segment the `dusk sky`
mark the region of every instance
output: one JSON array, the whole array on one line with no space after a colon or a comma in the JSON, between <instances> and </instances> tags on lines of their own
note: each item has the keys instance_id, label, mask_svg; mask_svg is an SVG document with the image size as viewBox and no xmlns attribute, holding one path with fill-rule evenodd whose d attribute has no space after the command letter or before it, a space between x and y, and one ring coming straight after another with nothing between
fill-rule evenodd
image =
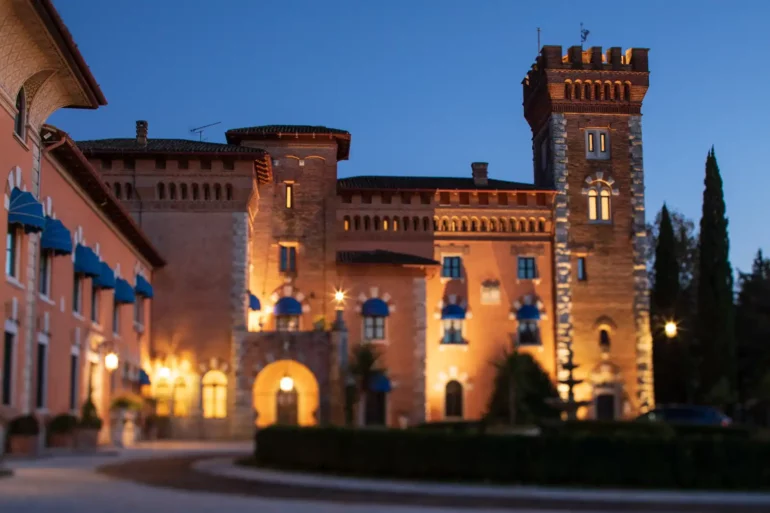
<instances>
[{"instance_id":1,"label":"dusk sky","mask_svg":"<svg viewBox=\"0 0 770 513\"><path fill-rule=\"evenodd\" d=\"M351 158L339 166L340 177L364 174L470 176L471 161L489 161L491 178L532 182L531 133L522 113L521 81L537 55L537 26L542 29L542 44L579 45L581 21L590 32L586 46L650 47L651 86L643 106L643 121L648 220L652 220L664 202L699 222L706 154L713 143L724 179L733 266L747 271L757 248L770 249L770 219L768 148L770 133L770 67L766 61L770 47L770 3L763 1L678 0L635 2L390 0L386 2L339 0L333 2L238 0L54 0L109 102L98 111L62 110L49 120L78 139L134 137L136 119L149 120L149 137L196 138L189 129L221 121L204 134L210 142L224 142L225 129L262 124L319 124L352 132Z\"/></svg>"}]
</instances>

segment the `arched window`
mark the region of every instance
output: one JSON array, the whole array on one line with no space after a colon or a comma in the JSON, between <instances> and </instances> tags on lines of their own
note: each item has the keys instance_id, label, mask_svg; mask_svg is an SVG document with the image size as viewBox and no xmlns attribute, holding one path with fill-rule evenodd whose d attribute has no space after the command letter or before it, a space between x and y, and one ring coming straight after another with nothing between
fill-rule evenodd
<instances>
[{"instance_id":1,"label":"arched window","mask_svg":"<svg viewBox=\"0 0 770 513\"><path fill-rule=\"evenodd\" d=\"M484 232L488 232L489 230L488 221L486 218L482 218L481 223L481 231Z\"/></svg>"},{"instance_id":2,"label":"arched window","mask_svg":"<svg viewBox=\"0 0 770 513\"><path fill-rule=\"evenodd\" d=\"M188 188L187 184L183 183L180 186L180 196L182 200L187 200L188 198Z\"/></svg>"},{"instance_id":3,"label":"arched window","mask_svg":"<svg viewBox=\"0 0 770 513\"><path fill-rule=\"evenodd\" d=\"M363 319L364 339L368 341L379 340L385 340L386 319L389 315L389 308L387 304L384 300L377 298L370 298L364 302L361 308L361 312Z\"/></svg>"},{"instance_id":4,"label":"arched window","mask_svg":"<svg viewBox=\"0 0 770 513\"><path fill-rule=\"evenodd\" d=\"M120 183L116 182L114 185L114 192L115 196L119 199L121 198L122 188Z\"/></svg>"},{"instance_id":5,"label":"arched window","mask_svg":"<svg viewBox=\"0 0 770 513\"><path fill-rule=\"evenodd\" d=\"M384 217L382 221L382 227L383 231L388 231L390 227L390 221L388 217Z\"/></svg>"},{"instance_id":6,"label":"arched window","mask_svg":"<svg viewBox=\"0 0 770 513\"><path fill-rule=\"evenodd\" d=\"M431 229L431 222L429 217L423 217L423 230L427 232L429 232Z\"/></svg>"},{"instance_id":7,"label":"arched window","mask_svg":"<svg viewBox=\"0 0 770 513\"><path fill-rule=\"evenodd\" d=\"M528 229L528 227L527 220L523 218L519 221L519 231L524 232L530 231Z\"/></svg>"},{"instance_id":8,"label":"arched window","mask_svg":"<svg viewBox=\"0 0 770 513\"><path fill-rule=\"evenodd\" d=\"M497 230L497 219L495 218L491 218L489 222L489 231L492 232L496 232Z\"/></svg>"},{"instance_id":9,"label":"arched window","mask_svg":"<svg viewBox=\"0 0 770 513\"><path fill-rule=\"evenodd\" d=\"M217 184L214 185L214 192L215 200L219 201L220 200L222 199L222 190L221 185L217 183Z\"/></svg>"},{"instance_id":10,"label":"arched window","mask_svg":"<svg viewBox=\"0 0 770 513\"><path fill-rule=\"evenodd\" d=\"M528 231L531 232L536 232L537 230L537 224L535 219L531 218L529 220L529 226Z\"/></svg>"},{"instance_id":11,"label":"arched window","mask_svg":"<svg viewBox=\"0 0 770 513\"><path fill-rule=\"evenodd\" d=\"M610 100L612 99L611 92L611 86L609 82L604 83L604 95L603 99L606 100Z\"/></svg>"},{"instance_id":12,"label":"arched window","mask_svg":"<svg viewBox=\"0 0 770 513\"><path fill-rule=\"evenodd\" d=\"M440 225L438 217L434 217L433 224L433 228L434 232L440 230Z\"/></svg>"},{"instance_id":13,"label":"arched window","mask_svg":"<svg viewBox=\"0 0 770 513\"><path fill-rule=\"evenodd\" d=\"M349 231L351 227L350 224L350 217L348 216L344 216L343 221L343 227L344 231Z\"/></svg>"},{"instance_id":14,"label":"arched window","mask_svg":"<svg viewBox=\"0 0 770 513\"><path fill-rule=\"evenodd\" d=\"M586 82L584 85L584 97L586 100L590 100L591 98L592 87L590 82Z\"/></svg>"},{"instance_id":15,"label":"arched window","mask_svg":"<svg viewBox=\"0 0 770 513\"><path fill-rule=\"evenodd\" d=\"M631 100L631 87L629 83L625 83L623 92L624 96L624 100L628 102L629 101Z\"/></svg>"},{"instance_id":16,"label":"arched window","mask_svg":"<svg viewBox=\"0 0 770 513\"><path fill-rule=\"evenodd\" d=\"M597 100L601 100L601 83L597 81L594 85L594 99Z\"/></svg>"},{"instance_id":17,"label":"arched window","mask_svg":"<svg viewBox=\"0 0 770 513\"><path fill-rule=\"evenodd\" d=\"M380 219L378 216L374 216L373 221L373 227L374 231L379 231L381 226L380 223Z\"/></svg>"},{"instance_id":18,"label":"arched window","mask_svg":"<svg viewBox=\"0 0 770 513\"><path fill-rule=\"evenodd\" d=\"M471 221L471 232L477 232L479 226L478 219L474 218L472 218Z\"/></svg>"},{"instance_id":19,"label":"arched window","mask_svg":"<svg viewBox=\"0 0 770 513\"><path fill-rule=\"evenodd\" d=\"M576 100L580 100L582 95L582 83L580 82L575 82L574 93L574 97Z\"/></svg>"},{"instance_id":20,"label":"arched window","mask_svg":"<svg viewBox=\"0 0 770 513\"><path fill-rule=\"evenodd\" d=\"M368 216L364 216L363 220L364 222L364 229L365 231L369 231L370 229L370 222L371 224L370 217Z\"/></svg>"},{"instance_id":21,"label":"arched window","mask_svg":"<svg viewBox=\"0 0 770 513\"><path fill-rule=\"evenodd\" d=\"M354 216L354 230L357 231L361 229L361 220L360 216Z\"/></svg>"},{"instance_id":22,"label":"arched window","mask_svg":"<svg viewBox=\"0 0 770 513\"><path fill-rule=\"evenodd\" d=\"M409 231L410 227L409 217L403 217L403 227L404 231Z\"/></svg>"},{"instance_id":23,"label":"arched window","mask_svg":"<svg viewBox=\"0 0 770 513\"><path fill-rule=\"evenodd\" d=\"M448 219L446 218L442 218L441 223L441 231L445 232L449 230L449 226Z\"/></svg>"},{"instance_id":24,"label":"arched window","mask_svg":"<svg viewBox=\"0 0 770 513\"><path fill-rule=\"evenodd\" d=\"M394 217L392 221L393 223L393 231L398 231L399 227L399 219L398 217Z\"/></svg>"},{"instance_id":25,"label":"arched window","mask_svg":"<svg viewBox=\"0 0 770 513\"><path fill-rule=\"evenodd\" d=\"M179 377L175 380L172 394L173 408L173 417L187 417L189 413L189 398L185 381L183 377Z\"/></svg>"},{"instance_id":26,"label":"arched window","mask_svg":"<svg viewBox=\"0 0 770 513\"><path fill-rule=\"evenodd\" d=\"M216 370L210 370L202 377L202 409L204 418L225 418L227 411L227 377L222 371Z\"/></svg>"},{"instance_id":27,"label":"arched window","mask_svg":"<svg viewBox=\"0 0 770 513\"><path fill-rule=\"evenodd\" d=\"M572 99L572 84L570 81L566 81L565 84L565 89L564 93L565 99Z\"/></svg>"},{"instance_id":28,"label":"arched window","mask_svg":"<svg viewBox=\"0 0 770 513\"><path fill-rule=\"evenodd\" d=\"M126 199L128 200L132 200L133 198L133 188L131 184L126 182L125 187Z\"/></svg>"},{"instance_id":29,"label":"arched window","mask_svg":"<svg viewBox=\"0 0 770 513\"><path fill-rule=\"evenodd\" d=\"M452 218L451 223L451 231L454 232L458 231L458 221L456 218Z\"/></svg>"},{"instance_id":30,"label":"arched window","mask_svg":"<svg viewBox=\"0 0 770 513\"><path fill-rule=\"evenodd\" d=\"M469 230L469 222L467 218L462 218L461 220L460 227L460 231L465 232Z\"/></svg>"},{"instance_id":31,"label":"arched window","mask_svg":"<svg viewBox=\"0 0 770 513\"><path fill-rule=\"evenodd\" d=\"M210 185L208 184L204 184L203 187L203 199L207 201L211 199Z\"/></svg>"},{"instance_id":32,"label":"arched window","mask_svg":"<svg viewBox=\"0 0 770 513\"><path fill-rule=\"evenodd\" d=\"M594 189L588 190L588 214L589 220L597 220L598 218L599 205L598 200L598 192Z\"/></svg>"},{"instance_id":33,"label":"arched window","mask_svg":"<svg viewBox=\"0 0 770 513\"><path fill-rule=\"evenodd\" d=\"M163 183L158 183L157 186L157 196L159 200L164 200L165 198L165 184Z\"/></svg>"},{"instance_id":34,"label":"arched window","mask_svg":"<svg viewBox=\"0 0 770 513\"><path fill-rule=\"evenodd\" d=\"M617 102L622 100L621 91L621 87L619 83L615 83L614 86L614 98Z\"/></svg>"},{"instance_id":35,"label":"arched window","mask_svg":"<svg viewBox=\"0 0 770 513\"><path fill-rule=\"evenodd\" d=\"M199 186L197 183L193 183L195 184L192 184L192 199L195 200L199 200Z\"/></svg>"},{"instance_id":36,"label":"arched window","mask_svg":"<svg viewBox=\"0 0 770 513\"><path fill-rule=\"evenodd\" d=\"M542 219L542 218L538 220L538 231L541 232L546 232L546 223L545 219Z\"/></svg>"},{"instance_id":37,"label":"arched window","mask_svg":"<svg viewBox=\"0 0 770 513\"><path fill-rule=\"evenodd\" d=\"M445 389L445 418L463 418L463 388L462 384L455 380L447 382Z\"/></svg>"},{"instance_id":38,"label":"arched window","mask_svg":"<svg viewBox=\"0 0 770 513\"><path fill-rule=\"evenodd\" d=\"M231 184L226 184L225 188L226 200L230 201L233 200L233 188Z\"/></svg>"},{"instance_id":39,"label":"arched window","mask_svg":"<svg viewBox=\"0 0 770 513\"><path fill-rule=\"evenodd\" d=\"M609 221L611 218L611 205L610 200L611 192L607 186L603 185L596 186L588 191L589 205L589 220L594 220Z\"/></svg>"},{"instance_id":40,"label":"arched window","mask_svg":"<svg viewBox=\"0 0 770 513\"><path fill-rule=\"evenodd\" d=\"M605 329L601 329L599 333L599 342L600 348L604 351L609 351L611 343L610 338L609 332Z\"/></svg>"},{"instance_id":41,"label":"arched window","mask_svg":"<svg viewBox=\"0 0 770 513\"><path fill-rule=\"evenodd\" d=\"M499 228L501 232L507 232L508 230L508 224L507 219L503 218L501 218L499 224Z\"/></svg>"},{"instance_id":42,"label":"arched window","mask_svg":"<svg viewBox=\"0 0 770 513\"><path fill-rule=\"evenodd\" d=\"M178 199L177 198L176 190L176 186L174 183L170 183L172 184L169 184L169 199L174 200Z\"/></svg>"},{"instance_id":43,"label":"arched window","mask_svg":"<svg viewBox=\"0 0 770 513\"><path fill-rule=\"evenodd\" d=\"M25 134L26 118L26 98L23 86L19 91L16 100L16 105L17 113L15 117L14 132L23 139Z\"/></svg>"},{"instance_id":44,"label":"arched window","mask_svg":"<svg viewBox=\"0 0 770 513\"><path fill-rule=\"evenodd\" d=\"M412 220L413 226L413 230L415 231L419 231L420 221L418 217L413 217Z\"/></svg>"}]
</instances>

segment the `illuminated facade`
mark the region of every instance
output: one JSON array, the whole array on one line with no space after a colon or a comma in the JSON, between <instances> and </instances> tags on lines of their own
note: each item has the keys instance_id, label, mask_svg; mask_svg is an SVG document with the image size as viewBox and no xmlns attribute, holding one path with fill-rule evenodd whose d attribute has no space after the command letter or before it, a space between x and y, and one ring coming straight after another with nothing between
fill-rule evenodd
<instances>
[{"instance_id":1,"label":"illuminated facade","mask_svg":"<svg viewBox=\"0 0 770 513\"><path fill-rule=\"evenodd\" d=\"M177 437L231 437L251 434L252 428L278 422L304 424L341 422L344 355L361 343L378 347L385 374L373 376L357 418L361 423L397 426L431 420L480 418L492 391L495 361L512 348L532 353L557 383L564 375L563 365L571 353L578 364L576 399L590 401L582 416L604 418L629 417L652 406L651 351L648 322L640 107L648 86L647 51L572 47L563 57L561 47L545 46L523 83L524 112L533 134L534 184L525 184L490 178L486 163L472 163L470 177L362 176L338 179L337 163L349 158L351 134L322 126L260 126L229 130L224 144L150 138L146 121L137 122L136 138L83 141L78 145L170 264L154 275L158 297L153 303L152 355L148 365L159 414L169 417Z\"/></svg>"}]
</instances>

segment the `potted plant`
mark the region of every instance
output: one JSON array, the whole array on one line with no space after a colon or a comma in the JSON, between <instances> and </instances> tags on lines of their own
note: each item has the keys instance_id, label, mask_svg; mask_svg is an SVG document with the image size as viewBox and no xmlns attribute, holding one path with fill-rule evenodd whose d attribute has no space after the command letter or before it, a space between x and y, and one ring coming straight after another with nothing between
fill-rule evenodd
<instances>
[{"instance_id":1,"label":"potted plant","mask_svg":"<svg viewBox=\"0 0 770 513\"><path fill-rule=\"evenodd\" d=\"M99 417L95 405L89 396L81 410L81 417L78 422L75 432L75 444L77 449L94 450L97 446L99 432L102 428L103 422Z\"/></svg>"},{"instance_id":2,"label":"potted plant","mask_svg":"<svg viewBox=\"0 0 770 513\"><path fill-rule=\"evenodd\" d=\"M48 425L49 443L49 447L64 448L75 448L75 432L78 422L77 418L70 414L59 414L52 419Z\"/></svg>"},{"instance_id":3,"label":"potted plant","mask_svg":"<svg viewBox=\"0 0 770 513\"><path fill-rule=\"evenodd\" d=\"M8 425L9 453L17 455L36 455L38 446L38 438L40 430L39 422L35 416L31 415L24 415L13 419Z\"/></svg>"}]
</instances>

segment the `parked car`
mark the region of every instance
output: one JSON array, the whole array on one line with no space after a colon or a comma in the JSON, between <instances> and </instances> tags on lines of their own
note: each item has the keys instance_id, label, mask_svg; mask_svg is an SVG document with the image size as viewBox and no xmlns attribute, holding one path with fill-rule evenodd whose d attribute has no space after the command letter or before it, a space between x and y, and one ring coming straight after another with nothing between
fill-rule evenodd
<instances>
[{"instance_id":1,"label":"parked car","mask_svg":"<svg viewBox=\"0 0 770 513\"><path fill-rule=\"evenodd\" d=\"M684 405L682 406L665 406L656 408L638 417L636 421L656 422L660 422L672 424L680 424L714 426L728 426L732 424L732 419L715 408L707 406Z\"/></svg>"}]
</instances>

